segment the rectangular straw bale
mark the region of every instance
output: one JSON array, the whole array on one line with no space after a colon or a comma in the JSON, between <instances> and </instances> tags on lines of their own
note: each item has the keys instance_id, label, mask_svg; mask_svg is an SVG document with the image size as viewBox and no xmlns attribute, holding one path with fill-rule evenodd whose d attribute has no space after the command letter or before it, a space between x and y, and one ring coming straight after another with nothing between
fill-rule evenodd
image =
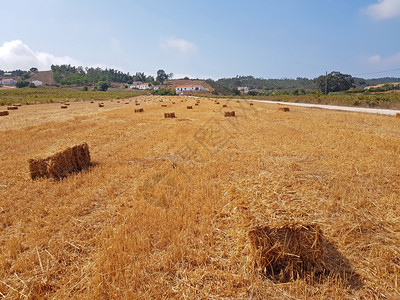
<instances>
[{"instance_id":1,"label":"rectangular straw bale","mask_svg":"<svg viewBox=\"0 0 400 300\"><path fill-rule=\"evenodd\" d=\"M289 107L281 107L277 110L284 112L289 112L290 111Z\"/></svg>"},{"instance_id":2,"label":"rectangular straw bale","mask_svg":"<svg viewBox=\"0 0 400 300\"><path fill-rule=\"evenodd\" d=\"M224 107L228 107L225 103L223 106Z\"/></svg>"},{"instance_id":3,"label":"rectangular straw bale","mask_svg":"<svg viewBox=\"0 0 400 300\"><path fill-rule=\"evenodd\" d=\"M135 109L134 111L135 113L139 113L144 112L143 108L139 108L141 109Z\"/></svg>"},{"instance_id":4,"label":"rectangular straw bale","mask_svg":"<svg viewBox=\"0 0 400 300\"><path fill-rule=\"evenodd\" d=\"M16 106L9 106L8 105L7 110L18 110L18 107Z\"/></svg>"},{"instance_id":5,"label":"rectangular straw bale","mask_svg":"<svg viewBox=\"0 0 400 300\"><path fill-rule=\"evenodd\" d=\"M75 172L79 172L84 169L90 166L90 155L89 148L87 143L83 143L83 144L72 147L43 159L30 159L29 162L30 175L33 180L40 177L53 178L58 180L66 177L70 174Z\"/></svg>"},{"instance_id":6,"label":"rectangular straw bale","mask_svg":"<svg viewBox=\"0 0 400 300\"><path fill-rule=\"evenodd\" d=\"M63 105L62 104L61 109L67 109L69 107L65 105Z\"/></svg>"},{"instance_id":7,"label":"rectangular straw bale","mask_svg":"<svg viewBox=\"0 0 400 300\"><path fill-rule=\"evenodd\" d=\"M232 111L228 112L224 112L224 116L227 117L235 117L235 111Z\"/></svg>"},{"instance_id":8,"label":"rectangular straw bale","mask_svg":"<svg viewBox=\"0 0 400 300\"><path fill-rule=\"evenodd\" d=\"M297 275L303 275L311 272L322 271L324 267L324 263L326 248L321 230L317 224L309 224L289 223L278 227L263 226L259 226L251 230L248 234L250 242L251 255L254 263L254 267L274 279L278 279L284 281L296 279Z\"/></svg>"},{"instance_id":9,"label":"rectangular straw bale","mask_svg":"<svg viewBox=\"0 0 400 300\"><path fill-rule=\"evenodd\" d=\"M400 118L400 113L396 113L396 118Z\"/></svg>"},{"instance_id":10,"label":"rectangular straw bale","mask_svg":"<svg viewBox=\"0 0 400 300\"><path fill-rule=\"evenodd\" d=\"M175 118L176 117L174 112L172 113L164 113L164 117L167 118Z\"/></svg>"},{"instance_id":11,"label":"rectangular straw bale","mask_svg":"<svg viewBox=\"0 0 400 300\"><path fill-rule=\"evenodd\" d=\"M0 111L0 116L4 116L9 115L9 112L7 111Z\"/></svg>"},{"instance_id":12,"label":"rectangular straw bale","mask_svg":"<svg viewBox=\"0 0 400 300\"><path fill-rule=\"evenodd\" d=\"M14 103L13 106L16 106L19 107L23 105L20 103Z\"/></svg>"},{"instance_id":13,"label":"rectangular straw bale","mask_svg":"<svg viewBox=\"0 0 400 300\"><path fill-rule=\"evenodd\" d=\"M194 107L190 106L187 106L187 109L192 109Z\"/></svg>"},{"instance_id":14,"label":"rectangular straw bale","mask_svg":"<svg viewBox=\"0 0 400 300\"><path fill-rule=\"evenodd\" d=\"M100 107L104 107L104 104L103 103L99 103L98 106Z\"/></svg>"}]
</instances>

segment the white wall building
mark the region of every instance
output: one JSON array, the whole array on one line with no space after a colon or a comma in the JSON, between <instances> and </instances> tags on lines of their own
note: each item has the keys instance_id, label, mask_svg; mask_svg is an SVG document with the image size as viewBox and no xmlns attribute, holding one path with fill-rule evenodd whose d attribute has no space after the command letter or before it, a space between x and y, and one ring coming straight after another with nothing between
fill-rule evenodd
<instances>
[{"instance_id":1,"label":"white wall building","mask_svg":"<svg viewBox=\"0 0 400 300\"><path fill-rule=\"evenodd\" d=\"M33 83L33 84L38 87L38 86L42 86L43 85L42 81L36 80L35 80L31 82Z\"/></svg>"},{"instance_id":2,"label":"white wall building","mask_svg":"<svg viewBox=\"0 0 400 300\"><path fill-rule=\"evenodd\" d=\"M0 79L0 84L9 85L16 84L17 82L16 80L12 79L2 79L1 81Z\"/></svg>"},{"instance_id":3,"label":"white wall building","mask_svg":"<svg viewBox=\"0 0 400 300\"><path fill-rule=\"evenodd\" d=\"M176 92L194 91L204 91L204 87L201 85L192 85L188 86L177 86L176 88Z\"/></svg>"}]
</instances>

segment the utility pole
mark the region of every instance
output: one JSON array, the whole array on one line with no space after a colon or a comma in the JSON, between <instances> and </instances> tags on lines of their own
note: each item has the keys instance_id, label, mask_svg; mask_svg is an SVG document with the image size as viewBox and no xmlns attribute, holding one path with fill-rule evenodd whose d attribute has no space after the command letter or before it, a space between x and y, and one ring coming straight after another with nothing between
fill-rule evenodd
<instances>
[{"instance_id":1,"label":"utility pole","mask_svg":"<svg viewBox=\"0 0 400 300\"><path fill-rule=\"evenodd\" d=\"M327 90L328 78L327 79L328 74L326 70L325 86L325 94L327 95L328 94Z\"/></svg>"}]
</instances>

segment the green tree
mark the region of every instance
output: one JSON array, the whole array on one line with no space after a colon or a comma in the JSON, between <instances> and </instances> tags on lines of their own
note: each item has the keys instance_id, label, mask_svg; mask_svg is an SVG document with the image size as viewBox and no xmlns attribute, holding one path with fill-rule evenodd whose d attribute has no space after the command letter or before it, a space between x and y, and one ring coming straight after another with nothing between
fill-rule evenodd
<instances>
[{"instance_id":1,"label":"green tree","mask_svg":"<svg viewBox=\"0 0 400 300\"><path fill-rule=\"evenodd\" d=\"M101 91L107 91L109 87L108 83L104 81L102 81L98 83L97 89Z\"/></svg>"},{"instance_id":2,"label":"green tree","mask_svg":"<svg viewBox=\"0 0 400 300\"><path fill-rule=\"evenodd\" d=\"M18 88L21 88L29 86L30 83L27 81L21 80L23 81L19 81L16 83L16 87Z\"/></svg>"},{"instance_id":3,"label":"green tree","mask_svg":"<svg viewBox=\"0 0 400 300\"><path fill-rule=\"evenodd\" d=\"M314 82L317 84L320 91L329 93L332 92L337 92L349 90L353 86L354 82L354 78L350 75L346 74L343 74L339 72L332 72L326 75L322 75L317 78L314 79Z\"/></svg>"},{"instance_id":4,"label":"green tree","mask_svg":"<svg viewBox=\"0 0 400 300\"><path fill-rule=\"evenodd\" d=\"M158 70L157 73L156 81L162 82L160 83L163 84L165 80L166 81L168 78L168 76L164 70Z\"/></svg>"}]
</instances>

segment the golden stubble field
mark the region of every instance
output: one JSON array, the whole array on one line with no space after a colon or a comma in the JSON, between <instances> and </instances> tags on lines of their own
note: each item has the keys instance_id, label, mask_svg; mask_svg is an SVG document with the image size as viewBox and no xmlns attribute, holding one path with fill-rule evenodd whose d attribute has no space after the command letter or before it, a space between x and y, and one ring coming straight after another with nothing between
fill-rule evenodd
<instances>
[{"instance_id":1,"label":"golden stubble field","mask_svg":"<svg viewBox=\"0 0 400 300\"><path fill-rule=\"evenodd\" d=\"M7 299L149 299L153 298L226 299L397 299L400 295L400 119L392 117L298 108L290 108L290 112L278 111L278 105L254 104L243 102L202 99L197 107L195 98L142 96L127 101L105 101L104 109L91 102L72 102L68 109L61 110L59 104L23 106L0 119L0 297ZM307 274L292 281L278 281L258 271L252 260L248 231L260 225L290 224L294 222L319 225L326 242L325 272L318 275ZM82 142L89 143L93 167L60 181L48 179L30 180L28 160ZM224 118L223 111L236 111L236 118ZM177 119L164 119L163 112L175 112ZM134 108L144 108L144 113L134 113Z\"/></svg>"}]
</instances>

